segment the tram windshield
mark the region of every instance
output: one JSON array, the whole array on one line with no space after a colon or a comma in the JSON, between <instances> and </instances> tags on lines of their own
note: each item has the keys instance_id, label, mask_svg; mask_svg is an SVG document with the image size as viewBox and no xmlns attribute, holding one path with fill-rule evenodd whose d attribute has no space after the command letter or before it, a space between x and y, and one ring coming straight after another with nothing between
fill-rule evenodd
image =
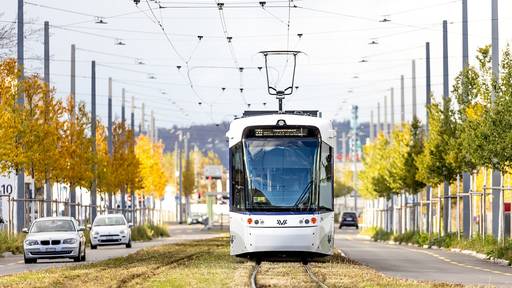
<instances>
[{"instance_id":1,"label":"tram windshield","mask_svg":"<svg viewBox=\"0 0 512 288\"><path fill-rule=\"evenodd\" d=\"M316 208L318 202L314 198L316 187L314 182L317 160L319 156L319 138L249 138L244 141L246 174L247 178L248 208L252 210L279 210L284 209L288 210L307 211Z\"/></svg>"}]
</instances>

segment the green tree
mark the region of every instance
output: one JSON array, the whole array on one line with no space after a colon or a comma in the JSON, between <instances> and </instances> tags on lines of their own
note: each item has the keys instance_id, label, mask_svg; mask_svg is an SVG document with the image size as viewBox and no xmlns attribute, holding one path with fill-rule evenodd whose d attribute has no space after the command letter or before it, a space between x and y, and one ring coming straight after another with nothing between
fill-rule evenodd
<instances>
[{"instance_id":1,"label":"green tree","mask_svg":"<svg viewBox=\"0 0 512 288\"><path fill-rule=\"evenodd\" d=\"M433 186L439 185L445 181L452 182L460 171L460 167L455 164L454 158L456 158L456 148L453 140L456 137L457 125L454 118L454 112L451 107L449 98L443 98L443 106L435 102L427 108L430 114L429 125L429 136L425 143L423 152L416 157L417 167L418 167L417 180Z\"/></svg>"},{"instance_id":2,"label":"green tree","mask_svg":"<svg viewBox=\"0 0 512 288\"><path fill-rule=\"evenodd\" d=\"M420 190L426 186L426 184L418 179L418 168L416 158L423 152L424 146L424 135L422 127L420 122L418 118L414 118L409 128L410 129L411 137L408 149L405 158L404 168L405 172L404 179L404 188L407 193L413 194L417 194Z\"/></svg>"},{"instance_id":3,"label":"green tree","mask_svg":"<svg viewBox=\"0 0 512 288\"><path fill-rule=\"evenodd\" d=\"M364 147L363 162L364 169L359 174L360 183L359 188L359 194L363 197L371 199L379 197L384 197L388 198L392 195L393 190L388 181L386 176L389 172L388 157L388 151L389 141L381 132L375 140Z\"/></svg>"}]
</instances>

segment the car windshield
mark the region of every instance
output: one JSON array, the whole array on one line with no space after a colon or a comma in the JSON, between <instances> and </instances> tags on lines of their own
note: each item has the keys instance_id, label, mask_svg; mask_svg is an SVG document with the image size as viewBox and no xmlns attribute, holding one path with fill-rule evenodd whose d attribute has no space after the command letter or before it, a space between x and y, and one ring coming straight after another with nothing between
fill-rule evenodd
<instances>
[{"instance_id":1,"label":"car windshield","mask_svg":"<svg viewBox=\"0 0 512 288\"><path fill-rule=\"evenodd\" d=\"M126 223L123 217L100 217L102 218L97 218L94 222L93 226L111 226L126 225Z\"/></svg>"},{"instance_id":2,"label":"car windshield","mask_svg":"<svg viewBox=\"0 0 512 288\"><path fill-rule=\"evenodd\" d=\"M319 148L319 140L315 138L250 138L245 140L246 169L248 188L248 204L250 209L273 209L277 210L286 209L306 210L313 207L312 200L315 165Z\"/></svg>"},{"instance_id":3,"label":"car windshield","mask_svg":"<svg viewBox=\"0 0 512 288\"><path fill-rule=\"evenodd\" d=\"M343 217L350 217L355 218L356 217L355 213L343 213Z\"/></svg>"},{"instance_id":4,"label":"car windshield","mask_svg":"<svg viewBox=\"0 0 512 288\"><path fill-rule=\"evenodd\" d=\"M40 220L35 222L32 227L30 231L30 233L34 233L55 232L75 232L75 227L74 223L70 220L61 220L53 219L51 220Z\"/></svg>"}]
</instances>

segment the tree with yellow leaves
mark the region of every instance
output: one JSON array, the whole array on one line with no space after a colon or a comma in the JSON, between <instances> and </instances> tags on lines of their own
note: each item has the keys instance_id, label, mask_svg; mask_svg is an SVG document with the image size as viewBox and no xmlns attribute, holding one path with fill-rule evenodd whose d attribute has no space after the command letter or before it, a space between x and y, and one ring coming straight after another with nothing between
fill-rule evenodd
<instances>
[{"instance_id":1,"label":"tree with yellow leaves","mask_svg":"<svg viewBox=\"0 0 512 288\"><path fill-rule=\"evenodd\" d=\"M18 76L18 72L15 59L8 59L0 62L0 150L0 172L3 173L19 169L21 166L22 146L18 144L18 136L20 132L21 122L20 111L16 104L17 95L18 91L21 87L17 80Z\"/></svg>"},{"instance_id":2,"label":"tree with yellow leaves","mask_svg":"<svg viewBox=\"0 0 512 288\"><path fill-rule=\"evenodd\" d=\"M135 154L140 164L141 187L138 192L139 195L151 195L157 198L162 198L165 192L165 188L167 184L167 177L162 164L163 154L163 145L160 143L153 143L146 135L140 135L137 139L135 150Z\"/></svg>"},{"instance_id":3,"label":"tree with yellow leaves","mask_svg":"<svg viewBox=\"0 0 512 288\"><path fill-rule=\"evenodd\" d=\"M162 164L167 177L168 184L175 187L177 182L176 175L176 155L177 153L178 152L174 151L169 153L165 153L163 156L163 160Z\"/></svg>"},{"instance_id":4,"label":"tree with yellow leaves","mask_svg":"<svg viewBox=\"0 0 512 288\"><path fill-rule=\"evenodd\" d=\"M65 113L62 134L62 139L59 147L61 157L64 162L64 169L61 171L63 180L70 185L71 194L77 186L90 187L93 178L91 167L95 160L91 149L92 143L90 138L87 133L90 128L90 116L87 111L84 103L80 102L76 110L73 98L69 96L64 109Z\"/></svg>"}]
</instances>

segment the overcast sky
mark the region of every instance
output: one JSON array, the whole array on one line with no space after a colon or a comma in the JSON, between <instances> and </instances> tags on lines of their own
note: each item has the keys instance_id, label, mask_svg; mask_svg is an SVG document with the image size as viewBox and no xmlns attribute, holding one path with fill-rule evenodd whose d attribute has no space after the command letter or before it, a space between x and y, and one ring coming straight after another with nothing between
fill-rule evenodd
<instances>
[{"instance_id":1,"label":"overcast sky","mask_svg":"<svg viewBox=\"0 0 512 288\"><path fill-rule=\"evenodd\" d=\"M131 105L131 96L135 97L136 121L140 119L141 102L145 103L147 116L153 109L158 127L184 126L228 120L248 109L276 109L277 101L266 93L265 73L255 68L265 63L258 51L291 49L306 52L298 58L295 85L300 88L285 100L285 109L321 110L325 118L349 119L351 104L360 105L360 121L368 121L371 109L376 112L377 102L383 102L391 87L395 88L395 119L399 119L400 75L405 75L406 119L411 119L411 61L416 58L418 107L419 118L424 119L425 89L425 41L431 42L433 92L438 98L442 91L442 20L448 20L450 77L451 81L462 66L462 0L373 0L291 1L297 7L289 9L287 0L268 0L264 10L256 1L241 0L225 1L221 14L214 0L161 1L162 10L155 2L141 0L138 9L131 0L90 0L86 1L54 0L25 0L25 18L27 30L41 29L45 20L51 23L51 82L60 98L69 94L70 45L77 44L77 98L90 104L90 61L97 60L97 109L100 119L107 120L107 78L112 77L114 81L114 115L120 117L121 89L126 88L128 112ZM476 49L491 42L491 0L469 0L469 38L470 62L474 63ZM42 29L28 39L25 47L27 72L42 73L43 63ZM512 0L499 2L500 49L512 41ZM15 20L17 11L17 0L7 0L3 4L3 21ZM281 85L286 85L288 71L279 61L270 64L282 74ZM100 16L106 24L96 24ZM241 74L236 67L246 67ZM230 45L225 35L232 37ZM169 38L161 31L160 23ZM386 17L390 22L379 22ZM120 41L127 45L114 45ZM369 45L374 40L379 44ZM364 58L369 62L359 63Z\"/></svg>"}]
</instances>

